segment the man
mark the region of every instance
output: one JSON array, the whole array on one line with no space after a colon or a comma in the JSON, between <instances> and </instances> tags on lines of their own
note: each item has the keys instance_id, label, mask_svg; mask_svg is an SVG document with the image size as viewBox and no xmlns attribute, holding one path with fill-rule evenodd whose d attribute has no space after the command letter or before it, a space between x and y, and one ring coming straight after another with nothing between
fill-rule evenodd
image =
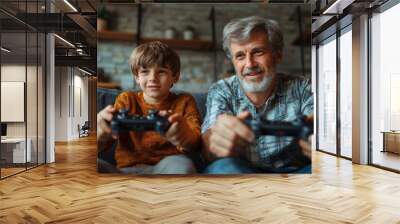
<instances>
[{"instance_id":1,"label":"man","mask_svg":"<svg viewBox=\"0 0 400 224\"><path fill-rule=\"evenodd\" d=\"M245 119L259 116L269 120L292 121L306 115L312 120L313 104L313 98L310 81L303 78L276 73L276 66L282 61L283 36L278 25L275 21L254 16L233 20L224 27L223 34L223 47L227 55L231 59L237 75L219 81L210 88L207 100L207 113L202 126L203 150L207 159L213 162L206 168L205 173L218 174L281 172L296 172L307 173L311 172L309 144L303 141L299 143L303 149L303 154L300 150L298 142L292 137L256 136L250 128L244 123ZM299 153L294 156L293 147L297 147ZM281 160L283 156L294 158Z\"/></svg>"}]
</instances>

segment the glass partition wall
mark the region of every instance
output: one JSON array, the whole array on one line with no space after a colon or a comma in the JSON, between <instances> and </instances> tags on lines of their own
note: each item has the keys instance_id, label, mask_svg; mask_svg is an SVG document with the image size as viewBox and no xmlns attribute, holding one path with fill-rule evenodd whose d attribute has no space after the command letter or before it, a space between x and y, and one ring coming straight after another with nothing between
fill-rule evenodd
<instances>
[{"instance_id":1,"label":"glass partition wall","mask_svg":"<svg viewBox=\"0 0 400 224\"><path fill-rule=\"evenodd\" d=\"M41 164L45 163L45 56L45 34L17 19L27 13L16 13L9 12L2 7L6 2L0 4L0 40L1 52L0 61L1 103L0 107L1 133L0 156L0 179L4 178L37 166ZM21 1L17 3L20 11L34 13L38 12L40 1L31 2Z\"/></svg>"},{"instance_id":2,"label":"glass partition wall","mask_svg":"<svg viewBox=\"0 0 400 224\"><path fill-rule=\"evenodd\" d=\"M352 28L350 24L319 43L316 51L317 57L316 61L317 65L317 100L316 104L317 110L317 150L342 157L348 159L352 159Z\"/></svg>"}]
</instances>

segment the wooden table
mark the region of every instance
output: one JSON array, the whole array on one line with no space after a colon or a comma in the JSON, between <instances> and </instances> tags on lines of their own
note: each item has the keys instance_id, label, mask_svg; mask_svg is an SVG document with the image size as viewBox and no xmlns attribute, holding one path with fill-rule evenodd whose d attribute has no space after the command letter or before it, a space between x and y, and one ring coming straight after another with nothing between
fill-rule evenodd
<instances>
[{"instance_id":1,"label":"wooden table","mask_svg":"<svg viewBox=\"0 0 400 224\"><path fill-rule=\"evenodd\" d=\"M383 151L381 152L390 152L398 154L400 154L400 131L384 131L380 133L383 133Z\"/></svg>"},{"instance_id":2,"label":"wooden table","mask_svg":"<svg viewBox=\"0 0 400 224\"><path fill-rule=\"evenodd\" d=\"M2 155L2 159L7 163L12 163L16 164L28 162L31 162L31 157L32 155L31 150L32 142L30 138L24 139L26 138L4 138L6 139L1 139ZM26 142L25 141L29 142L28 143L26 148L25 145L26 147Z\"/></svg>"}]
</instances>

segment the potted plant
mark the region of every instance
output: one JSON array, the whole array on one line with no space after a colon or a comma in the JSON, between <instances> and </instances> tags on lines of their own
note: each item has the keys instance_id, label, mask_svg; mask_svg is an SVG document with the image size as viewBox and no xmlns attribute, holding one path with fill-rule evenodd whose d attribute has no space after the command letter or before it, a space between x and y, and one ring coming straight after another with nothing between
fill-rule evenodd
<instances>
[{"instance_id":1,"label":"potted plant","mask_svg":"<svg viewBox=\"0 0 400 224\"><path fill-rule=\"evenodd\" d=\"M107 20L108 20L110 16L109 17L109 12L107 11L105 6L101 6L97 13L97 30L99 31L106 30L107 28Z\"/></svg>"}]
</instances>

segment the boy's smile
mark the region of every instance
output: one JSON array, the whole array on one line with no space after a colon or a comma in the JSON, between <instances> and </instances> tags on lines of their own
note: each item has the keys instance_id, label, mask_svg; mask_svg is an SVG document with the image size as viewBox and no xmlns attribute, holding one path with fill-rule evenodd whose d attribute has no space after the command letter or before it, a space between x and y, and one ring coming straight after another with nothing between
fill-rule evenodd
<instances>
[{"instance_id":1,"label":"boy's smile","mask_svg":"<svg viewBox=\"0 0 400 224\"><path fill-rule=\"evenodd\" d=\"M179 78L179 74L174 75L170 69L166 67L160 67L156 65L149 68L142 67L138 70L138 74L135 77L136 82L138 83L144 94L144 98L147 103L154 104L160 103L169 96L170 89L173 85Z\"/></svg>"},{"instance_id":2,"label":"boy's smile","mask_svg":"<svg viewBox=\"0 0 400 224\"><path fill-rule=\"evenodd\" d=\"M152 90L157 90L161 88L161 85L155 85L151 84L153 85L149 85L146 87Z\"/></svg>"}]
</instances>

